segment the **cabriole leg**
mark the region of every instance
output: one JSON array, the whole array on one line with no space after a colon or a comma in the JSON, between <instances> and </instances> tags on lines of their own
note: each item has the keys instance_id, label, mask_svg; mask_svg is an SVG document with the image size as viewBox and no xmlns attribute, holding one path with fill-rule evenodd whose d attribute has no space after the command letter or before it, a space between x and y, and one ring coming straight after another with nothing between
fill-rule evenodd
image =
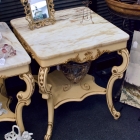
<instances>
[{"instance_id":1,"label":"cabriole leg","mask_svg":"<svg viewBox=\"0 0 140 140\"><path fill-rule=\"evenodd\" d=\"M42 95L42 98L47 100L48 110L48 127L47 132L44 138L46 140L50 140L50 139L52 132L53 125L54 113L53 97L51 93L51 88L53 87L49 84L47 84L47 78L49 70L49 68L44 68L40 67L39 71L38 78L39 91Z\"/></svg>"},{"instance_id":2,"label":"cabriole leg","mask_svg":"<svg viewBox=\"0 0 140 140\"><path fill-rule=\"evenodd\" d=\"M35 88L35 84L33 76L29 73L25 74L23 74L19 76L20 78L21 79L25 81L26 85L27 86L26 91L23 92L23 91L18 92L17 97L18 101L15 111L16 122L19 127L20 127L21 133L24 131L24 128L22 116L22 112L23 106L26 106L24 105L28 106L30 104L31 100L32 99L30 99L33 93Z\"/></svg>"},{"instance_id":3,"label":"cabriole leg","mask_svg":"<svg viewBox=\"0 0 140 140\"><path fill-rule=\"evenodd\" d=\"M117 79L121 79L123 76L123 74L127 67L129 62L129 54L127 49L123 49L119 51L118 50L118 54L122 56L123 60L122 64L119 66L114 66L112 69L112 75L109 80L107 86L107 91L106 95L108 107L110 111L114 118L114 119L118 119L120 116L120 112L117 112L115 108L114 107L112 99L112 90L114 83Z\"/></svg>"}]
</instances>

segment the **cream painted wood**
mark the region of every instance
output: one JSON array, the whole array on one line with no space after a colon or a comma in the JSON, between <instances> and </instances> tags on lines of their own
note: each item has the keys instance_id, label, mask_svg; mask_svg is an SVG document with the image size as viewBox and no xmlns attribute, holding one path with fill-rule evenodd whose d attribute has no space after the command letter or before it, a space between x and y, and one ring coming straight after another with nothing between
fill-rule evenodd
<instances>
[{"instance_id":1,"label":"cream painted wood","mask_svg":"<svg viewBox=\"0 0 140 140\"><path fill-rule=\"evenodd\" d=\"M66 78L61 71L57 71L57 70L48 75L48 83L50 83L51 84L53 88L52 88L51 92L53 96L53 100L54 104L53 105L55 109L59 107L62 103L63 104L67 102L74 101L81 101L87 97L91 95L100 94L106 94L106 89L99 86L94 82L94 77L91 76L87 74L85 78L79 83L78 84L74 84L70 83L68 79L66 79Z\"/></svg>"},{"instance_id":2,"label":"cream painted wood","mask_svg":"<svg viewBox=\"0 0 140 140\"><path fill-rule=\"evenodd\" d=\"M123 60L122 64L119 66L114 66L112 69L112 75L109 80L107 86L107 90L106 95L108 107L110 111L114 118L114 119L118 119L120 116L120 112L117 112L114 107L113 105L112 98L112 90L114 83L117 79L121 79L123 76L123 74L127 67L129 62L129 54L127 49L121 49L123 50L119 50L118 53L118 54L122 56Z\"/></svg>"},{"instance_id":3,"label":"cream painted wood","mask_svg":"<svg viewBox=\"0 0 140 140\"><path fill-rule=\"evenodd\" d=\"M118 119L120 117L120 113L116 111L113 105L112 96L112 88L114 83L117 78L122 78L123 73L126 69L129 61L129 54L126 48L127 40L129 39L129 35L124 32L98 15L92 11L92 19L94 23L93 25L91 21L83 21L82 9L85 7L79 7L77 8L67 9L65 10L57 11L55 16L56 18L56 22L54 25L45 27L32 31L28 28L28 24L25 18L20 18L12 20L11 24L14 30L15 35L16 35L24 47L32 56L36 60L40 66L38 76L35 76L35 81L38 82L39 87L39 91L42 95L42 98L47 100L48 108L48 127L47 132L45 136L45 140L50 140L52 132L53 124L54 113L54 109L67 102L74 101L81 101L88 96L97 94L106 95L108 107L114 119ZM70 61L74 61L80 63L95 60L103 54L113 52L118 50L118 54L122 56L124 62L119 66L114 66L112 69L112 75L109 80L106 88L101 87L96 84L93 77L89 75L86 76L81 83L75 84L70 83L64 76L61 72L55 71L49 74L48 74L50 66L53 66L66 63ZM83 23L81 24L82 19Z\"/></svg>"},{"instance_id":4,"label":"cream painted wood","mask_svg":"<svg viewBox=\"0 0 140 140\"><path fill-rule=\"evenodd\" d=\"M22 133L24 131L24 127L22 117L22 110L23 106L28 105L31 103L30 98L33 93L35 84L34 85L34 80L33 76L29 73L29 65L31 61L30 57L29 56L19 42L6 23L2 22L0 22L0 32L1 32L3 37L0 43L0 44L4 44L6 43L12 45L13 47L16 51L16 56L10 57L6 59L6 61L5 65L1 66L0 67L0 102L2 102L2 108L6 109L7 110L7 114L2 114L0 117L0 122L5 121L16 121L17 125L21 128L20 129ZM25 81L27 88L26 86L26 91L23 92L23 91L18 92L17 95L18 102L15 109L15 113L13 112L9 109L9 105L11 101L11 97L8 97L6 90L5 83L5 79L9 77L15 76L19 75L21 79Z\"/></svg>"}]
</instances>

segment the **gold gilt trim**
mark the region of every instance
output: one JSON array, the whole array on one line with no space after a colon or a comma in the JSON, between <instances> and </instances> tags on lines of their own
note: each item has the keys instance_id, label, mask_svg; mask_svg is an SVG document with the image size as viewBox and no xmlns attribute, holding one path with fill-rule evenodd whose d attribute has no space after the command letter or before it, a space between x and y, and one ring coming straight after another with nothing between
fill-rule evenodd
<instances>
[{"instance_id":1,"label":"gold gilt trim","mask_svg":"<svg viewBox=\"0 0 140 140\"><path fill-rule=\"evenodd\" d=\"M83 63L89 61L94 60L101 56L102 54L106 53L110 53L110 51L109 50L105 50L101 51L98 49L97 48L97 53L94 58L92 53L94 53L89 51L84 54L85 56L82 60L79 56L79 54L77 54L75 58L71 58L64 62L67 63L70 61L73 61L79 63Z\"/></svg>"},{"instance_id":2,"label":"gold gilt trim","mask_svg":"<svg viewBox=\"0 0 140 140\"><path fill-rule=\"evenodd\" d=\"M55 22L54 14L55 12L54 7L53 0L46 0L48 6L47 9L48 7L49 18L43 19L44 20L34 21L33 19L31 10L30 3L28 3L28 0L21 0L21 2L24 7L25 12L26 16L26 20L30 23L28 24L30 29L32 30L36 28L38 28L52 24L56 23Z\"/></svg>"}]
</instances>

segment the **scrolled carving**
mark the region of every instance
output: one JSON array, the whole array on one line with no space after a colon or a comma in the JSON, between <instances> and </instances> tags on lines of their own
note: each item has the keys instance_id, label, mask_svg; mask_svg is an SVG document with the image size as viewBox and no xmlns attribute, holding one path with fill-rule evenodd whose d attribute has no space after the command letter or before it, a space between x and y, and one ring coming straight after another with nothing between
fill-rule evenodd
<instances>
[{"instance_id":1,"label":"scrolled carving","mask_svg":"<svg viewBox=\"0 0 140 140\"><path fill-rule=\"evenodd\" d=\"M21 79L25 81L27 86L27 88L25 92L21 91L17 94L18 101L19 100L28 100L30 98L34 91L35 87L35 82L33 76L29 73L25 74L23 74L19 76L20 78Z\"/></svg>"},{"instance_id":2,"label":"scrolled carving","mask_svg":"<svg viewBox=\"0 0 140 140\"><path fill-rule=\"evenodd\" d=\"M115 66L112 68L112 74L119 74L123 73L126 69L129 63L129 53L127 49L121 49L123 50L119 50L118 53L118 54L122 56L124 61L123 62L121 67ZM126 60L126 58L127 58L127 59Z\"/></svg>"},{"instance_id":3,"label":"scrolled carving","mask_svg":"<svg viewBox=\"0 0 140 140\"><path fill-rule=\"evenodd\" d=\"M23 106L27 105L26 106L30 104L31 100L32 99L30 99L33 93L35 88L35 84L33 76L29 73L25 74L23 74L19 76L20 78L21 79L25 81L26 85L27 86L26 91L23 92L23 91L18 92L17 96L18 102L16 106L15 112L15 116L17 124L20 128L20 131L23 132L25 130L24 127L22 119L22 110Z\"/></svg>"},{"instance_id":4,"label":"scrolled carving","mask_svg":"<svg viewBox=\"0 0 140 140\"><path fill-rule=\"evenodd\" d=\"M81 88L84 90L90 90L90 85L89 85L86 83L82 84L80 84Z\"/></svg>"},{"instance_id":5,"label":"scrolled carving","mask_svg":"<svg viewBox=\"0 0 140 140\"><path fill-rule=\"evenodd\" d=\"M51 91L52 85L48 84L47 83L47 75L49 71L49 68L44 68L40 67L38 77L39 91L41 94L46 94L47 97L46 97L48 100L50 93L51 95Z\"/></svg>"},{"instance_id":6,"label":"scrolled carving","mask_svg":"<svg viewBox=\"0 0 140 140\"><path fill-rule=\"evenodd\" d=\"M105 50L101 51L98 49L97 48L97 53L94 57L93 54L91 53L94 53L89 51L84 54L85 56L82 60L79 56L79 54L77 54L75 58L71 58L64 62L67 63L70 61L73 61L79 63L83 63L89 61L94 60L101 56L101 55L105 53L109 53L110 51L109 50Z\"/></svg>"},{"instance_id":7,"label":"scrolled carving","mask_svg":"<svg viewBox=\"0 0 140 140\"><path fill-rule=\"evenodd\" d=\"M121 115L120 112L117 112L114 107L113 105L108 107L110 108L112 115L113 115L115 120L117 120L120 116Z\"/></svg>"},{"instance_id":8,"label":"scrolled carving","mask_svg":"<svg viewBox=\"0 0 140 140\"><path fill-rule=\"evenodd\" d=\"M115 80L119 79L123 77L123 73L126 69L128 65L129 61L129 54L127 49L121 49L123 50L119 50L118 53L118 54L122 56L123 60L122 64L119 66L114 66L112 69L112 75L109 80L107 86L106 95L108 107L110 111L114 118L114 119L118 119L120 116L120 112L117 112L114 107L113 105L112 96L112 91L113 85L115 81Z\"/></svg>"},{"instance_id":9,"label":"scrolled carving","mask_svg":"<svg viewBox=\"0 0 140 140\"><path fill-rule=\"evenodd\" d=\"M110 51L109 50L105 50L101 51L98 49L97 48L97 53L95 57L94 56L94 60L101 56L102 54L106 53L110 53Z\"/></svg>"}]
</instances>

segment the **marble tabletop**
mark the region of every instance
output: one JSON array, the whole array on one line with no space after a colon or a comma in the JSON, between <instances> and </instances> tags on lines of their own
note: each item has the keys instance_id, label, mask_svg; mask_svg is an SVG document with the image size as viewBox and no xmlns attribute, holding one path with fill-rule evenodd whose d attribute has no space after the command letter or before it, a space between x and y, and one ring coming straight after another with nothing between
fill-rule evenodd
<instances>
[{"instance_id":1,"label":"marble tabletop","mask_svg":"<svg viewBox=\"0 0 140 140\"><path fill-rule=\"evenodd\" d=\"M18 67L30 64L31 60L31 59L23 47L17 39L6 23L2 22L0 22L0 31L2 35L2 40L0 40L0 47L3 44L8 44L12 46L16 51L16 55L14 56L13 56L6 58L5 65L1 66L0 67L0 71L6 70L12 68Z\"/></svg>"},{"instance_id":2,"label":"marble tabletop","mask_svg":"<svg viewBox=\"0 0 140 140\"><path fill-rule=\"evenodd\" d=\"M11 24L14 28L22 37L30 47L31 51L40 59L44 60L69 54L85 50L92 49L96 47L100 47L111 44L126 41L129 39L129 35L97 14L92 11L92 19L94 23L95 24L93 24L90 19L89 21L84 20L82 24L81 22L83 17L83 11L88 13L88 16L90 16L89 12L91 11L88 9L83 9L86 7L77 7L79 8L75 8L58 11L55 12L56 23L53 25L46 26L38 29L32 30L29 29L28 25L28 21L26 21L25 17L11 20Z\"/></svg>"}]
</instances>

